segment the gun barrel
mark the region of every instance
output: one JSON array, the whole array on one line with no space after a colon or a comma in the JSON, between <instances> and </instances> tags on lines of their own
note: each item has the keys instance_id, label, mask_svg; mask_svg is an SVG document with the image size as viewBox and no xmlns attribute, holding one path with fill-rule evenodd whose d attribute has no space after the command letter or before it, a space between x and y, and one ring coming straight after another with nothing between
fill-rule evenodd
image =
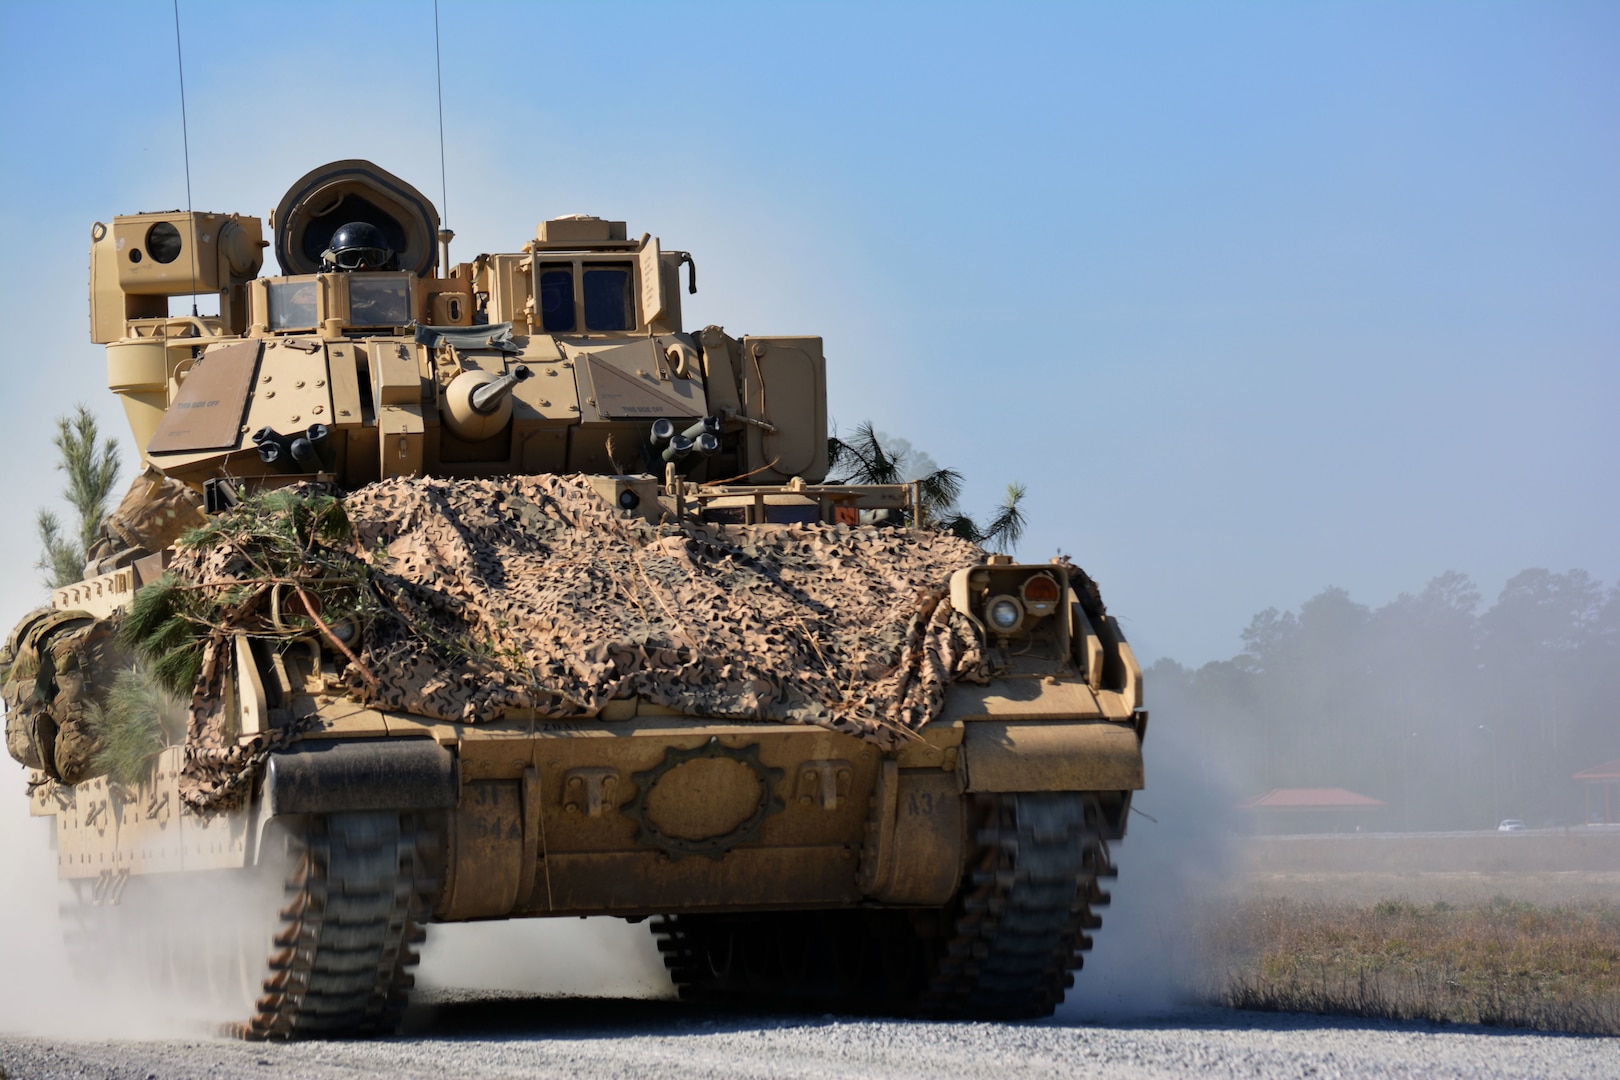
<instances>
[{"instance_id":1,"label":"gun barrel","mask_svg":"<svg viewBox=\"0 0 1620 1080\"><path fill-rule=\"evenodd\" d=\"M533 374L526 365L517 365L513 370L495 380L473 390L469 398L472 409L482 414L493 413L499 406L500 402L508 396L519 382L528 378Z\"/></svg>"}]
</instances>

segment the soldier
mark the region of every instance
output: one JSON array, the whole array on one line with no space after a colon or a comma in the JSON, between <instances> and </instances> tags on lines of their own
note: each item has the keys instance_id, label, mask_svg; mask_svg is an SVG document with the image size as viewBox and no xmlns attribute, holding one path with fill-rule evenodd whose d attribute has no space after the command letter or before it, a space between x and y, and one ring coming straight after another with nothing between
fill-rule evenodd
<instances>
[{"instance_id":1,"label":"soldier","mask_svg":"<svg viewBox=\"0 0 1620 1080\"><path fill-rule=\"evenodd\" d=\"M321 272L368 270L398 270L398 260L379 228L366 222L352 222L341 226L332 234L328 249L322 252Z\"/></svg>"}]
</instances>

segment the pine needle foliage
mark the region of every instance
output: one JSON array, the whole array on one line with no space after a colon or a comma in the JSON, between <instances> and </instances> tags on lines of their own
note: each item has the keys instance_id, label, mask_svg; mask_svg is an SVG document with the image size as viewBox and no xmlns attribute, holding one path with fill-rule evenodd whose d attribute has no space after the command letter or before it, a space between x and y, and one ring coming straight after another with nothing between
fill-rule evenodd
<instances>
[{"instance_id":1,"label":"pine needle foliage","mask_svg":"<svg viewBox=\"0 0 1620 1080\"><path fill-rule=\"evenodd\" d=\"M189 696L195 685L210 636L242 630L257 637L288 640L316 633L318 625L303 602L306 595L327 624L351 615L361 618L376 616L381 604L370 584L370 566L349 548L352 525L338 496L300 486L247 496L233 510L184 535L177 546L188 551L207 552L223 547L229 568L223 580L191 582L169 572L137 593L120 630L120 642L136 651L156 681L172 693Z\"/></svg>"},{"instance_id":2,"label":"pine needle foliage","mask_svg":"<svg viewBox=\"0 0 1620 1080\"><path fill-rule=\"evenodd\" d=\"M1024 485L1017 483L1009 483L1005 499L984 531L980 542L999 551L1015 550L1022 537L1026 523L1020 505L1026 494Z\"/></svg>"},{"instance_id":3,"label":"pine needle foliage","mask_svg":"<svg viewBox=\"0 0 1620 1080\"><path fill-rule=\"evenodd\" d=\"M205 615L176 574L166 573L156 581L137 591L119 631L119 643L135 650L146 663L153 680L175 695L189 695L195 685L201 666L208 625Z\"/></svg>"},{"instance_id":4,"label":"pine needle foliage","mask_svg":"<svg viewBox=\"0 0 1620 1080\"><path fill-rule=\"evenodd\" d=\"M1027 524L1020 505L1027 491L1021 483L1008 484L1007 496L987 526L981 528L973 518L955 507L965 481L960 471L942 467L918 478L923 520L919 523L1002 552L1015 550ZM843 473L832 482L859 484L897 484L907 482L907 454L884 443L869 421L860 423L848 440L833 436L828 439L829 472Z\"/></svg>"},{"instance_id":5,"label":"pine needle foliage","mask_svg":"<svg viewBox=\"0 0 1620 1080\"><path fill-rule=\"evenodd\" d=\"M63 535L60 519L52 511L41 509L38 514L37 527L43 550L35 568L43 571L46 584L54 589L79 581L87 560L84 552Z\"/></svg>"},{"instance_id":6,"label":"pine needle foliage","mask_svg":"<svg viewBox=\"0 0 1620 1080\"><path fill-rule=\"evenodd\" d=\"M164 748L184 741L186 730L186 709L169 689L148 673L138 670L122 671L109 691L104 705L91 705L87 719L99 747L94 760L97 773L104 773L120 783L132 787L148 778L154 761Z\"/></svg>"},{"instance_id":7,"label":"pine needle foliage","mask_svg":"<svg viewBox=\"0 0 1620 1080\"><path fill-rule=\"evenodd\" d=\"M1008 485L1006 498L986 527L980 527L969 515L958 513L941 522L941 527L959 537L1003 553L1015 550L1022 537L1026 524L1021 505L1026 490L1022 484L1014 483Z\"/></svg>"},{"instance_id":8,"label":"pine needle foliage","mask_svg":"<svg viewBox=\"0 0 1620 1080\"><path fill-rule=\"evenodd\" d=\"M37 525L43 552L35 567L45 572L45 580L55 589L78 581L100 530L122 466L116 440L101 437L96 419L82 403L71 417L58 417L54 442L59 454L57 467L67 475L67 485L63 494L77 518L77 536L68 534L56 514L42 509L38 516Z\"/></svg>"},{"instance_id":9,"label":"pine needle foliage","mask_svg":"<svg viewBox=\"0 0 1620 1080\"><path fill-rule=\"evenodd\" d=\"M288 572L321 562L318 545L342 544L352 534L352 526L342 502L337 496L300 485L246 496L230 513L212 518L208 524L185 535L180 546L191 549L206 549L224 543L235 543L268 568Z\"/></svg>"},{"instance_id":10,"label":"pine needle foliage","mask_svg":"<svg viewBox=\"0 0 1620 1080\"><path fill-rule=\"evenodd\" d=\"M869 421L858 425L853 436L846 441L834 436L828 439L829 471L841 471L845 474L834 482L882 485L907 483L907 454L885 446ZM964 479L956 470L942 467L916 479L922 498L923 524L936 522L953 507L960 495Z\"/></svg>"}]
</instances>

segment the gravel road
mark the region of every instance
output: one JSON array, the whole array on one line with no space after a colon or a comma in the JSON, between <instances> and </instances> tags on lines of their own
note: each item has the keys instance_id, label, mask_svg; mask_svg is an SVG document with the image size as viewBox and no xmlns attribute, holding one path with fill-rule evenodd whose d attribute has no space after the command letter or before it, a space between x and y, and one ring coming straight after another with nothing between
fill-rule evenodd
<instances>
[{"instance_id":1,"label":"gravel road","mask_svg":"<svg viewBox=\"0 0 1620 1080\"><path fill-rule=\"evenodd\" d=\"M938 1024L824 1016L746 1016L695 1009L675 1002L446 993L413 1008L403 1035L386 1041L260 1045L203 1037L159 1040L88 1040L0 1035L0 1068L6 1078L141 1080L398 1077L431 1080L520 1077L594 1078L700 1076L706 1080L874 1078L1103 1077L1240 1077L1620 1078L1620 1039L1549 1036L1518 1032L1201 1009L1136 1020L1088 1024Z\"/></svg>"}]
</instances>

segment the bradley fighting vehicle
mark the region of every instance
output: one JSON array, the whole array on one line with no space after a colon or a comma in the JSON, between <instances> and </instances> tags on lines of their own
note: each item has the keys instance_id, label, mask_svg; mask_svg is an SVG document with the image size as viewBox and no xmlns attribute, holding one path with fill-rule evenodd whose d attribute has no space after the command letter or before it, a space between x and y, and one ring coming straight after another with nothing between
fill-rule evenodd
<instances>
[{"instance_id":1,"label":"bradley fighting vehicle","mask_svg":"<svg viewBox=\"0 0 1620 1080\"><path fill-rule=\"evenodd\" d=\"M54 818L59 873L74 889L66 913L91 967L121 948L161 984L174 971L204 972L245 1038L386 1032L398 1019L427 923L546 916L648 917L681 996L959 1017L1045 1016L1061 1000L1090 941L1132 791L1142 786L1140 669L1089 577L1065 560L1024 566L929 528L917 488L829 482L824 353L816 336L742 336L682 325L680 276L693 260L618 222L579 215L547 220L520 250L449 265L450 234L417 189L369 162L349 159L300 177L268 218L181 211L117 217L92 229L90 315L145 468L86 572L16 628L7 646L8 747L30 768L31 813ZM479 665L446 707L431 634L414 695L374 692L394 672L364 619L327 611L294 581L230 594L191 692L188 731L160 735L137 776L105 774L93 752L109 686L134 662L117 632L141 598L186 565L197 588L229 567L187 556L188 539L279 489L343 494L372 530L353 559L406 562L434 544L468 544L400 593L421 599L459 573L479 591L416 607L501 609L486 634L505 634L535 558L567 548L585 552L556 586L552 638L521 661L464 649L454 663ZM644 583L640 636L613 657L593 639L592 544L630 535L621 578ZM894 638L858 656L834 637L844 577L866 573L849 641L881 633L859 605L908 566ZM652 664L600 693L520 696L512 671L590 661L596 673ZM273 901L221 937L184 897L230 906L210 884L268 879ZM689 616L692 604L749 604L775 589L810 614ZM465 538L513 535L530 525L551 530L504 564ZM716 566L755 578L696 598L687 586ZM170 297L217 293L219 315L172 317ZM742 646L707 657L693 635L737 631ZM870 703L883 687L910 710L902 724ZM835 673L830 707L799 687ZM262 250L273 243L281 274L261 278ZM591 502L563 527L544 515ZM434 543L399 540L406 526L428 529ZM685 568L658 579L657 558Z\"/></svg>"}]
</instances>

